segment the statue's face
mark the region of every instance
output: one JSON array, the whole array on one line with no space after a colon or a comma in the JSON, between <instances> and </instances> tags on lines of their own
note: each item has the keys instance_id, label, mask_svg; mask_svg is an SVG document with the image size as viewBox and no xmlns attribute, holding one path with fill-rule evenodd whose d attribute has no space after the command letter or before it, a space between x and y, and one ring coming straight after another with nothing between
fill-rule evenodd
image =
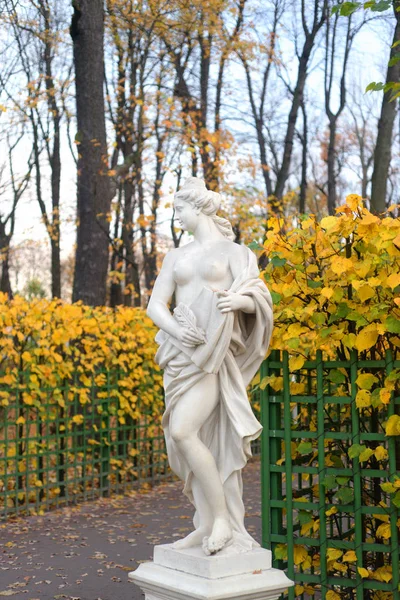
<instances>
[{"instance_id":1,"label":"statue's face","mask_svg":"<svg viewBox=\"0 0 400 600\"><path fill-rule=\"evenodd\" d=\"M200 212L200 209L193 207L191 204L180 199L174 199L175 218L179 223L182 229L186 231L194 232L198 221L198 216Z\"/></svg>"}]
</instances>

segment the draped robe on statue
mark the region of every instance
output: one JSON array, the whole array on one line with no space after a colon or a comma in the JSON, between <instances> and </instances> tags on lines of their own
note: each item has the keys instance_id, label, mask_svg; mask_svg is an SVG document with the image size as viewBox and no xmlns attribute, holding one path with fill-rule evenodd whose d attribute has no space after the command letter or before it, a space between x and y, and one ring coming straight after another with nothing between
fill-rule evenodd
<instances>
[{"instance_id":1,"label":"draped robe on statue","mask_svg":"<svg viewBox=\"0 0 400 600\"><path fill-rule=\"evenodd\" d=\"M185 483L184 492L196 507L192 491L192 481L193 475L187 462L170 435L170 424L172 415L182 396L208 374L215 373L218 377L220 399L216 407L199 432L200 439L210 450L216 462L224 488L227 506L233 529L233 544L239 550L247 550L258 545L245 529L241 471L251 454L250 442L259 436L262 428L251 409L246 390L267 352L273 326L272 301L270 294L264 283L260 278L255 255L246 248L247 265L243 272L233 281L230 291L249 296L254 300L255 314L248 314L238 310L222 314L216 305L218 298L214 291L205 287L189 307L179 304L173 315L181 323L187 317L189 325L194 322L205 332L206 342L193 348L184 347L180 341L161 330L157 333L156 340L160 345L155 360L165 371L165 397L166 409L162 419L170 467ZM199 516L196 510L194 521L195 528L199 526Z\"/></svg>"}]
</instances>

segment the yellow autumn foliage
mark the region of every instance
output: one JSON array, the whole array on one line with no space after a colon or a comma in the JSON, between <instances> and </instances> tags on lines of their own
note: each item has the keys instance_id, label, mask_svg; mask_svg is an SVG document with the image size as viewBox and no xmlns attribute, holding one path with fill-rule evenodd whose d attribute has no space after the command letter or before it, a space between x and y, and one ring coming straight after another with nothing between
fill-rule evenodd
<instances>
[{"instance_id":1,"label":"yellow autumn foliage","mask_svg":"<svg viewBox=\"0 0 400 600\"><path fill-rule=\"evenodd\" d=\"M271 349L288 352L281 360L273 355L267 375L260 380L260 389L270 388L266 399L278 400L285 423L278 431L283 434L290 428L290 446L283 442L276 467L292 462L292 491L295 495L294 529L308 555L294 551L288 562L296 567L296 582L303 587L302 573L322 574L322 563L329 576L354 580L354 588L365 578L387 583L391 580L390 553L384 553L383 562L377 562L372 555L341 547L341 532L347 529L346 540L354 542L357 528L353 511L356 503L373 508L375 501L381 513L363 516L362 533L368 543L380 543L383 548L392 542L394 520L400 528L400 520L395 516L400 505L400 495L394 463L394 436L400 436L400 415L396 400L399 395L400 369L400 219L393 219L390 213L380 217L370 214L358 195L350 195L336 213L319 221L311 214L288 219L270 217L264 247L267 263L262 275L273 297L275 325ZM325 552L314 541L321 541L325 527L315 507L322 501L326 507L324 518L333 543ZM351 598L354 591L340 583L341 588L324 591L327 598ZM352 476L359 468L362 474L361 489L357 487ZM350 432L356 437L357 423L364 440L348 439ZM295 469L304 470L300 484ZM310 502L306 510L300 507L300 500ZM287 392L290 397L290 418L287 409ZM289 384L284 378L285 368L289 371ZM323 395L323 412L317 401ZM276 558L285 560L279 551L275 551ZM324 433L323 448L320 439L322 426ZM318 368L321 376L318 390ZM313 468L315 475L306 473ZM339 539L339 548L333 546Z\"/></svg>"},{"instance_id":2,"label":"yellow autumn foliage","mask_svg":"<svg viewBox=\"0 0 400 600\"><path fill-rule=\"evenodd\" d=\"M336 209L336 216L325 217L319 222L314 215L301 215L297 220L272 217L268 220L268 230L263 250L269 261L262 275L272 293L275 321L271 349L288 351L290 372L300 371L306 360L314 359L319 349L326 359L347 361L352 353L357 352L360 360L384 360L388 352L393 360L400 358L400 218L392 218L390 212L381 217L371 214L358 195L349 195L344 205ZM357 408L369 414L371 409L385 410L400 380L400 369L394 369L384 381L370 372L359 373L357 380L358 391L356 399ZM400 435L400 430L394 415L386 428L387 435ZM297 379L297 393L301 394L301 380ZM274 383L261 381L262 385ZM279 389L276 382L273 389Z\"/></svg>"},{"instance_id":3,"label":"yellow autumn foliage","mask_svg":"<svg viewBox=\"0 0 400 600\"><path fill-rule=\"evenodd\" d=\"M319 223L314 215L303 215L297 220L272 217L268 220L268 230L264 246L269 263L262 274L272 294L274 303L275 325L272 342L272 348L289 351L292 355L299 355L310 359L319 348L327 357L346 359L352 349L357 349L367 359L372 348L381 357L387 348L398 353L400 342L400 219L394 219L389 214L381 218L371 214L358 197L351 195L343 206L338 208L336 216L325 217Z\"/></svg>"},{"instance_id":4,"label":"yellow autumn foliage","mask_svg":"<svg viewBox=\"0 0 400 600\"><path fill-rule=\"evenodd\" d=\"M103 307L92 308L78 303L71 305L58 300L49 301L44 299L30 302L19 296L9 302L5 294L0 294L0 359L1 363L0 386L0 406L7 406L14 401L16 386L22 394L24 404L40 409L43 402L48 402L48 388L52 389L53 404L63 407L78 396L81 406L91 402L89 393L93 386L105 386L107 371L118 372L118 377L109 393L117 401L120 418L126 413L135 419L138 396L142 406L152 406L158 415L162 409L162 376L159 368L154 362L156 347L154 340L156 330L142 309L121 307L114 309ZM83 415L77 414L71 421L79 425L83 420ZM67 380L70 384L68 393L62 388Z\"/></svg>"},{"instance_id":5,"label":"yellow autumn foliage","mask_svg":"<svg viewBox=\"0 0 400 600\"><path fill-rule=\"evenodd\" d=\"M42 506L57 505L68 497L81 498L83 493L96 497L107 487L115 491L119 484L135 482L147 477L152 461L158 460L158 467L152 467L152 474L165 472L164 460L165 452L161 430L161 417L163 410L162 373L154 362L156 330L142 309L124 307L113 309L104 307L92 308L78 303L70 305L57 300L40 300L28 302L18 295L10 302L4 294L0 294L0 410L5 418L6 435L0 430L0 510L5 506L11 514L18 508L20 514L27 511L39 514ZM18 447L18 472L9 452ZM49 471L41 469L43 451L48 456ZM15 444L15 440L29 437L33 440L29 445ZM2 489L3 476L7 476L7 490ZM158 452L152 459L150 452Z\"/></svg>"}]
</instances>

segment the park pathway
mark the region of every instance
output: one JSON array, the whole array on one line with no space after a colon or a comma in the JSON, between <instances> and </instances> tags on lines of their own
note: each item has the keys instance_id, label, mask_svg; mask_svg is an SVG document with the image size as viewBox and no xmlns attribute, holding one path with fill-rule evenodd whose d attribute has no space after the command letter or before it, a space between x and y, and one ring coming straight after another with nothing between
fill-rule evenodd
<instances>
[{"instance_id":1,"label":"park pathway","mask_svg":"<svg viewBox=\"0 0 400 600\"><path fill-rule=\"evenodd\" d=\"M182 483L173 481L163 483L147 491L133 492L128 496L103 499L47 513L43 516L28 517L0 524L0 598L9 596L16 600L140 600L144 597L137 586L128 580L128 572L136 569L140 562L152 559L152 545L167 543L184 536L192 529L192 506L181 493ZM246 517L246 527L259 542L261 534L260 499L260 462L256 459L247 465L244 474Z\"/></svg>"}]
</instances>

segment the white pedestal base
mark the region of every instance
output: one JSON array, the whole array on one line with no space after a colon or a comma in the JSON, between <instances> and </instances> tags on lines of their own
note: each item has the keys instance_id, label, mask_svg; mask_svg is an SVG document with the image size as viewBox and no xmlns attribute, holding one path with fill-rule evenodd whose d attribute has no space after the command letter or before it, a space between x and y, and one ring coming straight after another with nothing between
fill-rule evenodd
<instances>
[{"instance_id":1,"label":"white pedestal base","mask_svg":"<svg viewBox=\"0 0 400 600\"><path fill-rule=\"evenodd\" d=\"M286 577L283 571L271 568L271 552L260 548L237 554L218 554L214 556L205 556L200 547L184 550L174 550L171 545L163 545L154 547L154 562L142 563L137 570L129 573L129 578L141 587L147 600L276 600L285 589L295 584Z\"/></svg>"}]
</instances>

